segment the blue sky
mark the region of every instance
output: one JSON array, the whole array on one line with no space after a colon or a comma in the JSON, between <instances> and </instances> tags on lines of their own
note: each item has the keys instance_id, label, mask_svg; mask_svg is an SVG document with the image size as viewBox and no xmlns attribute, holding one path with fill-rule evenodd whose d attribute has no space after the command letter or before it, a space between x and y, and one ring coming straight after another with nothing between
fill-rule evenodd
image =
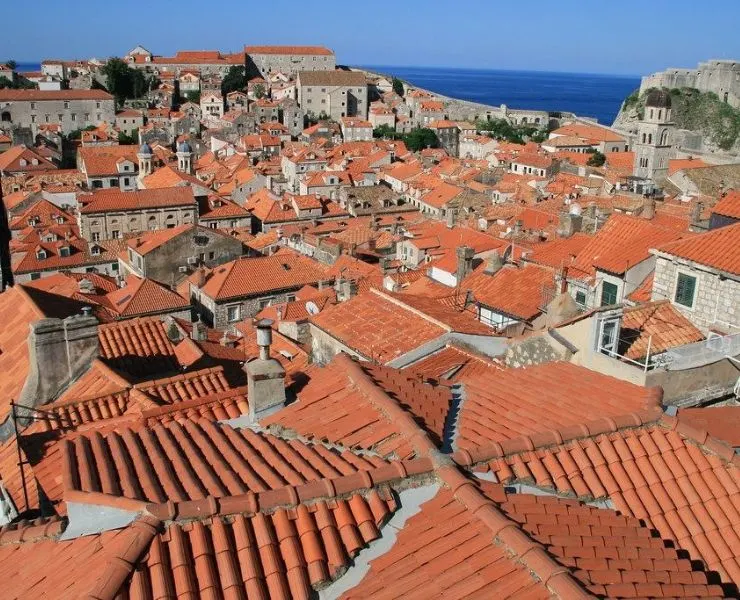
<instances>
[{"instance_id":1,"label":"blue sky","mask_svg":"<svg viewBox=\"0 0 740 600\"><path fill-rule=\"evenodd\" d=\"M320 44L333 48L342 64L436 66L633 74L641 74L673 66L691 66L708 58L740 58L740 0L623 0L615 3L602 0L546 0L505 1L373 0L369 2L273 0L259 2L227 0L208 2L189 0L128 0L124 3L107 0L43 0L39 3L3 0L3 23L12 23L0 38L0 60L35 61L44 58L68 58L121 55L140 42L156 54L168 54L180 49L205 49L236 50L248 44Z\"/></svg>"}]
</instances>

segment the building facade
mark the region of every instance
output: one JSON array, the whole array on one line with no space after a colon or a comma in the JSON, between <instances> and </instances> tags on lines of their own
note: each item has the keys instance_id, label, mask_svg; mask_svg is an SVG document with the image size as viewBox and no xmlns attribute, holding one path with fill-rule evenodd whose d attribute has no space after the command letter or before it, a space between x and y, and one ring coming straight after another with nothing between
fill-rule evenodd
<instances>
[{"instance_id":1,"label":"building facade","mask_svg":"<svg viewBox=\"0 0 740 600\"><path fill-rule=\"evenodd\" d=\"M301 71L333 71L336 67L336 58L334 52L327 48L319 46L246 46L244 50L247 73L253 75L259 75L266 78L273 72L280 72L287 75L295 75Z\"/></svg>"},{"instance_id":2,"label":"building facade","mask_svg":"<svg viewBox=\"0 0 740 600\"><path fill-rule=\"evenodd\" d=\"M93 125L115 122L115 102L113 96L102 90L90 90L80 89L65 90L1 89L0 94L0 127L26 127L31 129L35 136L41 124L60 124L62 134Z\"/></svg>"},{"instance_id":3,"label":"building facade","mask_svg":"<svg viewBox=\"0 0 740 600\"><path fill-rule=\"evenodd\" d=\"M312 114L318 117L324 114L335 121L339 121L344 117L356 117L367 118L368 104L368 93L366 77L363 73L346 71L307 71L298 73L298 103L306 114Z\"/></svg>"},{"instance_id":4,"label":"building facade","mask_svg":"<svg viewBox=\"0 0 740 600\"><path fill-rule=\"evenodd\" d=\"M672 141L675 125L671 119L671 98L668 92L661 90L655 90L647 94L644 117L638 124L638 130L634 147L635 155L634 174L639 177L657 182L664 180L668 174L668 165L673 152Z\"/></svg>"}]
</instances>

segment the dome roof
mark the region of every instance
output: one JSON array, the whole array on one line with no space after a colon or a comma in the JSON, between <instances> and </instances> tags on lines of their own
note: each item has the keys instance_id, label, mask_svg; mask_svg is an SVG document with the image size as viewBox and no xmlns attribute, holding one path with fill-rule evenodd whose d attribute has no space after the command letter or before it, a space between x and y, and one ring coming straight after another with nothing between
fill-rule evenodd
<instances>
[{"instance_id":1,"label":"dome roof","mask_svg":"<svg viewBox=\"0 0 740 600\"><path fill-rule=\"evenodd\" d=\"M645 105L648 107L663 108L671 108L671 96L667 91L654 89L647 94Z\"/></svg>"},{"instance_id":2,"label":"dome roof","mask_svg":"<svg viewBox=\"0 0 740 600\"><path fill-rule=\"evenodd\" d=\"M143 143L140 148L139 150L139 154L152 154L152 150L149 144L147 143Z\"/></svg>"},{"instance_id":3,"label":"dome roof","mask_svg":"<svg viewBox=\"0 0 740 600\"><path fill-rule=\"evenodd\" d=\"M185 141L183 141L178 144L177 148L177 152L185 153L189 153L191 152L191 148L189 144Z\"/></svg>"}]
</instances>

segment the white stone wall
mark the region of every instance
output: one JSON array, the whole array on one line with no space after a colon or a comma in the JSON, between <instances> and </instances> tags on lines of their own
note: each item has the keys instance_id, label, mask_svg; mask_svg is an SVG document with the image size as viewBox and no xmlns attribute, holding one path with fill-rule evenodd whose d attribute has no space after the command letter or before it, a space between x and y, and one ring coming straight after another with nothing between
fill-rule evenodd
<instances>
[{"instance_id":1,"label":"white stone wall","mask_svg":"<svg viewBox=\"0 0 740 600\"><path fill-rule=\"evenodd\" d=\"M735 333L740 331L740 279L721 278L717 272L693 263L659 256L656 265L652 294L652 300L669 299L690 321L705 332L710 328L715 327ZM692 309L675 302L676 284L679 271L697 278L694 303Z\"/></svg>"}]
</instances>

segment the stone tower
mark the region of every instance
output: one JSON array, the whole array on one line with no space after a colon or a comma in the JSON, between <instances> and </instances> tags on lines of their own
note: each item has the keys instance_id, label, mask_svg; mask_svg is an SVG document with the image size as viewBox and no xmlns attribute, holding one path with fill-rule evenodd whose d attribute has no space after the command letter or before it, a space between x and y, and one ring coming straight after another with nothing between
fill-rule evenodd
<instances>
[{"instance_id":1,"label":"stone tower","mask_svg":"<svg viewBox=\"0 0 740 600\"><path fill-rule=\"evenodd\" d=\"M183 141L178 144L176 154L178 161L178 169L184 173L191 174L193 152L190 146L186 141Z\"/></svg>"},{"instance_id":2,"label":"stone tower","mask_svg":"<svg viewBox=\"0 0 740 600\"><path fill-rule=\"evenodd\" d=\"M153 153L151 148L148 143L141 144L141 146L137 154L139 165L139 177L142 178L152 173L152 165Z\"/></svg>"},{"instance_id":3,"label":"stone tower","mask_svg":"<svg viewBox=\"0 0 740 600\"><path fill-rule=\"evenodd\" d=\"M668 162L672 153L672 142L675 126L671 119L671 98L669 92L662 90L653 90L647 94L643 119L639 122L636 142L634 146L635 156L635 163L634 174L639 177L659 182L665 179L668 173Z\"/></svg>"}]
</instances>

